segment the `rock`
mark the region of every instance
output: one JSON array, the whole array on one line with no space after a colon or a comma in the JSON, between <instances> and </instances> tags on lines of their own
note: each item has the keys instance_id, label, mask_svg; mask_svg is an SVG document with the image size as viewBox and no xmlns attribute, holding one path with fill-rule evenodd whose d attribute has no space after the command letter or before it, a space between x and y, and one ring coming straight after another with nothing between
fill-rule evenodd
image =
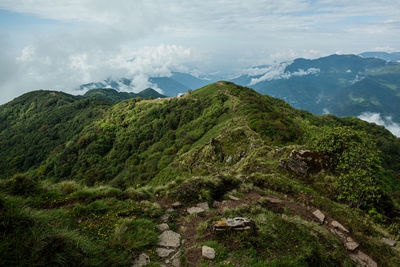
<instances>
[{"instance_id":1,"label":"rock","mask_svg":"<svg viewBox=\"0 0 400 267\"><path fill-rule=\"evenodd\" d=\"M376 267L378 266L376 262L366 254L359 250L359 251L349 254L350 258L357 263L358 263L359 266L366 267Z\"/></svg>"},{"instance_id":2,"label":"rock","mask_svg":"<svg viewBox=\"0 0 400 267\"><path fill-rule=\"evenodd\" d=\"M175 251L172 249L161 248L157 248L156 251L159 257L163 258L167 257L173 252Z\"/></svg>"},{"instance_id":3,"label":"rock","mask_svg":"<svg viewBox=\"0 0 400 267\"><path fill-rule=\"evenodd\" d=\"M234 218L223 218L219 221L215 222L213 227L214 231L224 231L229 229L241 231L246 230L253 230L253 231L257 230L256 226L253 220L248 218L240 217L236 217Z\"/></svg>"},{"instance_id":4,"label":"rock","mask_svg":"<svg viewBox=\"0 0 400 267\"><path fill-rule=\"evenodd\" d=\"M170 213L174 211L174 209L173 208L169 208L165 211L168 213Z\"/></svg>"},{"instance_id":5,"label":"rock","mask_svg":"<svg viewBox=\"0 0 400 267\"><path fill-rule=\"evenodd\" d=\"M215 257L215 250L213 248L206 246L202 246L202 257L206 259L213 260Z\"/></svg>"},{"instance_id":6,"label":"rock","mask_svg":"<svg viewBox=\"0 0 400 267\"><path fill-rule=\"evenodd\" d=\"M202 202L204 203L199 203L195 206L197 207L192 207L187 209L187 212L190 214L199 214L209 210L209 206L207 202Z\"/></svg>"},{"instance_id":7,"label":"rock","mask_svg":"<svg viewBox=\"0 0 400 267\"><path fill-rule=\"evenodd\" d=\"M299 176L307 176L311 173L317 173L323 169L328 167L328 157L318 152L310 150L293 150L290 155L288 159L279 161L279 166Z\"/></svg>"},{"instance_id":8,"label":"rock","mask_svg":"<svg viewBox=\"0 0 400 267\"><path fill-rule=\"evenodd\" d=\"M232 195L227 196L230 197L228 198L234 201L236 201L240 200L240 199Z\"/></svg>"},{"instance_id":9,"label":"rock","mask_svg":"<svg viewBox=\"0 0 400 267\"><path fill-rule=\"evenodd\" d=\"M349 233L349 231L342 225L338 222L336 221L332 221L331 224L333 227L343 232Z\"/></svg>"},{"instance_id":10,"label":"rock","mask_svg":"<svg viewBox=\"0 0 400 267\"><path fill-rule=\"evenodd\" d=\"M204 212L205 210L201 208L197 207L190 207L192 208L188 208L187 211L190 215L193 214L199 214Z\"/></svg>"},{"instance_id":11,"label":"rock","mask_svg":"<svg viewBox=\"0 0 400 267\"><path fill-rule=\"evenodd\" d=\"M317 209L318 210L315 210L312 214L318 219L321 224L323 224L325 220L325 216L321 211Z\"/></svg>"},{"instance_id":12,"label":"rock","mask_svg":"<svg viewBox=\"0 0 400 267\"><path fill-rule=\"evenodd\" d=\"M233 159L232 156L230 156L226 159L226 163L230 163L232 160Z\"/></svg>"},{"instance_id":13,"label":"rock","mask_svg":"<svg viewBox=\"0 0 400 267\"><path fill-rule=\"evenodd\" d=\"M159 235L159 240L158 245L164 247L169 247L176 248L180 246L180 239L181 235L177 233L170 230L165 231Z\"/></svg>"},{"instance_id":14,"label":"rock","mask_svg":"<svg viewBox=\"0 0 400 267\"><path fill-rule=\"evenodd\" d=\"M181 202L177 201L178 202L174 202L172 205L173 208L178 208L182 206Z\"/></svg>"},{"instance_id":15,"label":"rock","mask_svg":"<svg viewBox=\"0 0 400 267\"><path fill-rule=\"evenodd\" d=\"M137 259L136 258L132 266L133 267L139 267L148 265L150 263L150 259L149 256L144 253L141 253Z\"/></svg>"},{"instance_id":16,"label":"rock","mask_svg":"<svg viewBox=\"0 0 400 267\"><path fill-rule=\"evenodd\" d=\"M351 237L347 237L345 242L344 244L346 249L350 251L353 251L359 247L359 244L352 239Z\"/></svg>"},{"instance_id":17,"label":"rock","mask_svg":"<svg viewBox=\"0 0 400 267\"><path fill-rule=\"evenodd\" d=\"M165 223L169 220L170 214L166 213L167 214L162 215L160 219L161 219L161 221Z\"/></svg>"},{"instance_id":18,"label":"rock","mask_svg":"<svg viewBox=\"0 0 400 267\"><path fill-rule=\"evenodd\" d=\"M383 237L382 239L382 243L383 242L388 245L393 247L396 246L397 242L395 240L388 238Z\"/></svg>"},{"instance_id":19,"label":"rock","mask_svg":"<svg viewBox=\"0 0 400 267\"><path fill-rule=\"evenodd\" d=\"M172 262L172 266L175 267L180 267L181 266L181 262L179 258L177 257L178 258L174 258Z\"/></svg>"},{"instance_id":20,"label":"rock","mask_svg":"<svg viewBox=\"0 0 400 267\"><path fill-rule=\"evenodd\" d=\"M329 229L333 234L337 235L340 239L345 240L347 236L346 235L346 234L341 231L336 229L337 228L329 228Z\"/></svg>"},{"instance_id":21,"label":"rock","mask_svg":"<svg viewBox=\"0 0 400 267\"><path fill-rule=\"evenodd\" d=\"M204 203L198 203L196 206L203 209L204 211L208 211L209 210L209 206L207 202L202 202Z\"/></svg>"},{"instance_id":22,"label":"rock","mask_svg":"<svg viewBox=\"0 0 400 267\"><path fill-rule=\"evenodd\" d=\"M167 231L165 230L169 230L169 228L168 224L164 223L161 224L156 227L162 232Z\"/></svg>"}]
</instances>

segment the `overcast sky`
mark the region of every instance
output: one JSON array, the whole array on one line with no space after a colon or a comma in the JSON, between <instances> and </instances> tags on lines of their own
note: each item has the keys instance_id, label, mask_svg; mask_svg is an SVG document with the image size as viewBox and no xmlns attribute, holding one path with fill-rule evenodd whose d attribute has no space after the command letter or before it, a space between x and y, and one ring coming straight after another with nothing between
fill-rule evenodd
<instances>
[{"instance_id":1,"label":"overcast sky","mask_svg":"<svg viewBox=\"0 0 400 267\"><path fill-rule=\"evenodd\" d=\"M400 0L323 0L319 1L287 0L195 0L33 0L0 0L0 104L10 100L24 92L39 89L49 89L70 91L78 85L93 81L100 81L108 77L130 77L138 80L138 89L146 88L147 77L168 75L172 70L192 72L196 74L216 72L235 73L247 67L301 57L313 58L335 53L357 53L374 50L400 51Z\"/></svg>"}]
</instances>

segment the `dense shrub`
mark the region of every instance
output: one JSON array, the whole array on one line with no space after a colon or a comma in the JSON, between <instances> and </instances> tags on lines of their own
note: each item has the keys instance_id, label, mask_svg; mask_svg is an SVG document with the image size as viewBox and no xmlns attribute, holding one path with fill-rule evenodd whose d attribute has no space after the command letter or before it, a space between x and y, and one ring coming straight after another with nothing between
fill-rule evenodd
<instances>
[{"instance_id":1,"label":"dense shrub","mask_svg":"<svg viewBox=\"0 0 400 267\"><path fill-rule=\"evenodd\" d=\"M330 167L337 176L336 185L337 183L337 198L346 202L353 206L366 208L376 204L381 196L380 192L378 172L380 168L379 153L373 140L363 132L347 127L326 127L322 129L312 137L311 146L315 150L328 156Z\"/></svg>"},{"instance_id":2,"label":"dense shrub","mask_svg":"<svg viewBox=\"0 0 400 267\"><path fill-rule=\"evenodd\" d=\"M210 201L214 198L216 200L222 198L225 192L229 191L238 186L241 182L239 179L231 177L219 176L217 177L200 177L191 179L179 185L175 188L170 191L170 197L176 199L185 203L191 203L201 201Z\"/></svg>"},{"instance_id":3,"label":"dense shrub","mask_svg":"<svg viewBox=\"0 0 400 267\"><path fill-rule=\"evenodd\" d=\"M155 223L150 220L146 219L121 219L118 224L114 231L112 239L112 245L118 248L123 248L130 251L134 252L138 252L144 250L144 249L156 244L158 240L158 231L156 227Z\"/></svg>"},{"instance_id":4,"label":"dense shrub","mask_svg":"<svg viewBox=\"0 0 400 267\"><path fill-rule=\"evenodd\" d=\"M10 194L28 196L26 195L32 194L38 191L38 181L29 176L25 174L16 174L10 179L5 183L5 188Z\"/></svg>"}]
</instances>

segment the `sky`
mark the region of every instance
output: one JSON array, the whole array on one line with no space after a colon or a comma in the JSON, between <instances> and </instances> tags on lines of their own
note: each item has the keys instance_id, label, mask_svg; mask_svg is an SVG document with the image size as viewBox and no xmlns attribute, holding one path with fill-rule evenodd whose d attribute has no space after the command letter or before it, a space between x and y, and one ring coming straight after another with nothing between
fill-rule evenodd
<instances>
[{"instance_id":1,"label":"sky","mask_svg":"<svg viewBox=\"0 0 400 267\"><path fill-rule=\"evenodd\" d=\"M258 65L275 63L300 57L315 58L336 53L358 53L366 51L400 51L400 1L396 0L315 0L311 1L295 0L156 0L0 0L0 104L7 102L25 92L39 89L73 91L80 84L112 78L126 77L134 79L138 91L149 86L148 77L171 75L171 71L189 72L198 75L210 73L234 74L245 68Z\"/></svg>"}]
</instances>

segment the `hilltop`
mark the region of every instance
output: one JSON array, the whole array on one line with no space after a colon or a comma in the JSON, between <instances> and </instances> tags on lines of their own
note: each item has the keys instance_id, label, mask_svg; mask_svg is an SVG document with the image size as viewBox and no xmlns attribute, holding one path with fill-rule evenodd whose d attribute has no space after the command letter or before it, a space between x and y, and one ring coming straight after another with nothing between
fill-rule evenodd
<instances>
[{"instance_id":1,"label":"hilltop","mask_svg":"<svg viewBox=\"0 0 400 267\"><path fill-rule=\"evenodd\" d=\"M73 96L61 92L39 91L26 94L0 107L1 178L0 185L1 232L0 257L7 265L114 265L129 266L144 253L150 258L150 265L179 263L183 265L244 266L354 266L364 260L380 265L395 266L400 265L400 251L382 241L382 237L394 239L399 238L400 202L400 140L382 127L353 118L340 118L330 115L318 116L302 110L296 110L282 100L257 93L252 89L221 80L179 97L155 99L132 98L116 102L102 99ZM223 217L250 217L256 225L256 232L227 232L215 234L211 229L214 223ZM216 251L214 260L201 259L201 248L205 244ZM175 244L160 252L164 235L178 236ZM199 214L189 215L187 209L196 205L204 210ZM324 218L313 215L323 213Z\"/></svg>"},{"instance_id":2,"label":"hilltop","mask_svg":"<svg viewBox=\"0 0 400 267\"><path fill-rule=\"evenodd\" d=\"M115 102L117 102L132 98L136 98L140 97L145 98L151 98L155 99L159 98L163 98L167 97L163 95L151 88L148 88L138 93L124 92L118 92L117 90L109 88L100 88L96 89L92 89L86 92L83 96L89 98L95 98L109 100Z\"/></svg>"}]
</instances>

